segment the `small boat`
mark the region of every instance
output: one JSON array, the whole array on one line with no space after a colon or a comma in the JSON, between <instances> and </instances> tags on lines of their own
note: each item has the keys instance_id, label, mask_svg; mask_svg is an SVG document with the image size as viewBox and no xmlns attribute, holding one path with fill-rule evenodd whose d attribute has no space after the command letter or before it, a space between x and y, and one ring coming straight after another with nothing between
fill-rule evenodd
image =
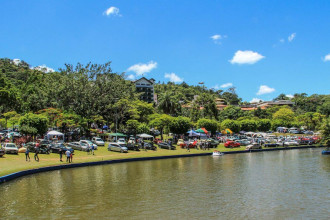
<instances>
[{"instance_id":1,"label":"small boat","mask_svg":"<svg viewBox=\"0 0 330 220\"><path fill-rule=\"evenodd\" d=\"M322 151L322 155L330 155L330 147L326 148L326 149Z\"/></svg>"},{"instance_id":2,"label":"small boat","mask_svg":"<svg viewBox=\"0 0 330 220\"><path fill-rule=\"evenodd\" d=\"M222 156L225 154L219 151L214 151L212 154L212 156Z\"/></svg>"}]
</instances>

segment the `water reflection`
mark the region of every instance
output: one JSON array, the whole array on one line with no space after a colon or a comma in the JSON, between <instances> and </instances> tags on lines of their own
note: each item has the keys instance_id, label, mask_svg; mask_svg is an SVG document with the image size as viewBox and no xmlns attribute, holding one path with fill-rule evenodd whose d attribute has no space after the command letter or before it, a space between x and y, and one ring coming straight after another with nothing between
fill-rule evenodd
<instances>
[{"instance_id":1,"label":"water reflection","mask_svg":"<svg viewBox=\"0 0 330 220\"><path fill-rule=\"evenodd\" d=\"M181 219L281 219L289 218L296 219L320 219L330 217L327 209L330 205L329 193L323 191L329 189L328 185L330 178L330 166L329 157L322 157L319 150L295 150L291 151L268 152L227 155L220 157L195 157L126 163L64 170L34 175L1 185L0 190L1 205L0 212L0 219L35 218L56 219L60 218L81 219L89 218L102 219L106 218L117 219L129 218L140 219L166 219L170 218Z\"/></svg>"}]
</instances>

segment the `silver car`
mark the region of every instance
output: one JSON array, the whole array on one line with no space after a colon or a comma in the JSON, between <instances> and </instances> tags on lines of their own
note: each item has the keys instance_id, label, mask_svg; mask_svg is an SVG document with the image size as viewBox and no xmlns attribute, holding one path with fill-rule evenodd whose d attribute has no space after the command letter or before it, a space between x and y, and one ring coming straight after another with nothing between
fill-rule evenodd
<instances>
[{"instance_id":1,"label":"silver car","mask_svg":"<svg viewBox=\"0 0 330 220\"><path fill-rule=\"evenodd\" d=\"M92 142L98 146L104 146L105 144L105 143L101 138L97 137L93 137L92 140Z\"/></svg>"},{"instance_id":2,"label":"silver car","mask_svg":"<svg viewBox=\"0 0 330 220\"><path fill-rule=\"evenodd\" d=\"M6 154L10 153L13 154L18 154L18 150L17 146L13 143L7 143L3 146L5 147L3 148Z\"/></svg>"},{"instance_id":3,"label":"silver car","mask_svg":"<svg viewBox=\"0 0 330 220\"><path fill-rule=\"evenodd\" d=\"M91 149L93 145L94 146L94 150L97 150L97 145L92 142L93 141L87 140L80 140L79 142L81 146L86 145Z\"/></svg>"},{"instance_id":4,"label":"silver car","mask_svg":"<svg viewBox=\"0 0 330 220\"><path fill-rule=\"evenodd\" d=\"M128 148L124 145L117 143L109 143L108 148L109 151L115 151L123 153L126 152L126 153L128 152Z\"/></svg>"}]
</instances>

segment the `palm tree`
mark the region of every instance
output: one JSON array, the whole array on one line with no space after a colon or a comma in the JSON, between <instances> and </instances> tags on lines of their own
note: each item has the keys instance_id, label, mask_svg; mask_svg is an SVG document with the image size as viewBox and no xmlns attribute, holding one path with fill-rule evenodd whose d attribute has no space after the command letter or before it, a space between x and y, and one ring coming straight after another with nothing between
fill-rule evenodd
<instances>
[{"instance_id":1,"label":"palm tree","mask_svg":"<svg viewBox=\"0 0 330 220\"><path fill-rule=\"evenodd\" d=\"M177 112L179 107L179 103L174 94L170 92L166 91L166 92L160 94L158 104L158 108L164 112L165 114L169 114L173 115Z\"/></svg>"}]
</instances>

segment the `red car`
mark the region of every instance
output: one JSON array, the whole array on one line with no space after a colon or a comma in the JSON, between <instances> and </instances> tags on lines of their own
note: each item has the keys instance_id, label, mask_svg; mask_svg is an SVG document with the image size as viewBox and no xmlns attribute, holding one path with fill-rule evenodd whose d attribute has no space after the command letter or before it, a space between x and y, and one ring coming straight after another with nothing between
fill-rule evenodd
<instances>
[{"instance_id":1,"label":"red car","mask_svg":"<svg viewBox=\"0 0 330 220\"><path fill-rule=\"evenodd\" d=\"M240 147L240 143L238 143L234 141L227 141L224 145L224 147L229 148L231 148Z\"/></svg>"}]
</instances>

